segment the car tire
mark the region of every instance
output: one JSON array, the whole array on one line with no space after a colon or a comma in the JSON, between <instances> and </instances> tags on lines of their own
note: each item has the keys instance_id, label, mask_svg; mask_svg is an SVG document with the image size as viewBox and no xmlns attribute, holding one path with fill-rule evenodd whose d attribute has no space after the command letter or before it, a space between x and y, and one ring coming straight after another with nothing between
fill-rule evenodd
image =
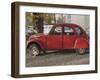
<instances>
[{"instance_id":1,"label":"car tire","mask_svg":"<svg viewBox=\"0 0 100 80\"><path fill-rule=\"evenodd\" d=\"M81 55L85 54L86 50L85 48L79 48L75 50L77 51L76 52Z\"/></svg>"},{"instance_id":2,"label":"car tire","mask_svg":"<svg viewBox=\"0 0 100 80\"><path fill-rule=\"evenodd\" d=\"M40 51L39 47L35 44L31 44L29 48L29 53L31 56L35 56L39 55Z\"/></svg>"}]
</instances>

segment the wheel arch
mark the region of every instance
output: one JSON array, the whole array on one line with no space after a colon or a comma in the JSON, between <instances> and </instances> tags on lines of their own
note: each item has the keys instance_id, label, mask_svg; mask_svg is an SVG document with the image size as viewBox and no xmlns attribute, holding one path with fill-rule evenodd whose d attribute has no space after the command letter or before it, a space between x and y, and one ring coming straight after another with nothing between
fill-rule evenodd
<instances>
[{"instance_id":1,"label":"wheel arch","mask_svg":"<svg viewBox=\"0 0 100 80\"><path fill-rule=\"evenodd\" d=\"M30 45L35 44L40 48L38 49L41 49L42 51L43 47L39 44L41 43L35 42L30 42L27 46L28 49Z\"/></svg>"},{"instance_id":2,"label":"wheel arch","mask_svg":"<svg viewBox=\"0 0 100 80\"><path fill-rule=\"evenodd\" d=\"M80 48L89 48L89 43L86 39L82 38L80 39L76 39L74 46L75 49Z\"/></svg>"}]
</instances>

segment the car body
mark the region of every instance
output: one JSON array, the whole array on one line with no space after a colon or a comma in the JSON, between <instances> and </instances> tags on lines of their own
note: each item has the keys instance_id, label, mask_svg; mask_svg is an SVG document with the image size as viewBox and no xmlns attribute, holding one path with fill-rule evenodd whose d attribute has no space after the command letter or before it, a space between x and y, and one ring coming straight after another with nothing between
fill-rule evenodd
<instances>
[{"instance_id":1,"label":"car body","mask_svg":"<svg viewBox=\"0 0 100 80\"><path fill-rule=\"evenodd\" d=\"M41 52L39 51L52 50L58 50L71 49L75 49L78 53L82 54L85 53L86 49L90 48L89 47L89 38L85 31L78 25L76 24L71 24L68 23L64 24L59 24L53 25L53 26L49 33L47 34L40 33L33 35L32 34L26 42L27 48L30 48L31 53L35 54L36 55L37 55ZM39 52L37 53L32 53L35 51L34 50Z\"/></svg>"}]
</instances>

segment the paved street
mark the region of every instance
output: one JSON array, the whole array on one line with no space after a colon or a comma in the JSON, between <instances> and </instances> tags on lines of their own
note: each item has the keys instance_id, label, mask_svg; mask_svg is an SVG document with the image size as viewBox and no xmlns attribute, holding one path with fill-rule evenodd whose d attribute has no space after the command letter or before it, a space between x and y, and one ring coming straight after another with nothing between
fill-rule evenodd
<instances>
[{"instance_id":1,"label":"paved street","mask_svg":"<svg viewBox=\"0 0 100 80\"><path fill-rule=\"evenodd\" d=\"M72 51L65 50L67 51L50 51L52 52L48 51L47 53L39 55L35 57L30 56L27 52L26 57L26 67L30 67L43 66L51 66L66 65L76 65L85 64L89 64L89 53L87 53L83 55L78 55L80 54L73 52L75 51L70 50Z\"/></svg>"}]
</instances>

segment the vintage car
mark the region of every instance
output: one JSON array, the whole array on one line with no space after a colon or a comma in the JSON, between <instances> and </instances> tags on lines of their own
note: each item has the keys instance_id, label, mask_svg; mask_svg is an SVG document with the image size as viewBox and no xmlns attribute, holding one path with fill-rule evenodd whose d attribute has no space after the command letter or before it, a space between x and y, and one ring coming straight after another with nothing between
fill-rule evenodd
<instances>
[{"instance_id":1,"label":"vintage car","mask_svg":"<svg viewBox=\"0 0 100 80\"><path fill-rule=\"evenodd\" d=\"M41 51L44 52L47 50L59 50L72 49L76 50L76 52L80 54L84 54L85 53L88 48L89 50L89 38L85 31L78 25L76 24L71 24L68 23L64 24L58 24L54 25L48 34L39 33L31 36L29 38L26 42L26 47L29 51L29 53L33 55L34 56L35 56L41 53Z\"/></svg>"}]
</instances>

